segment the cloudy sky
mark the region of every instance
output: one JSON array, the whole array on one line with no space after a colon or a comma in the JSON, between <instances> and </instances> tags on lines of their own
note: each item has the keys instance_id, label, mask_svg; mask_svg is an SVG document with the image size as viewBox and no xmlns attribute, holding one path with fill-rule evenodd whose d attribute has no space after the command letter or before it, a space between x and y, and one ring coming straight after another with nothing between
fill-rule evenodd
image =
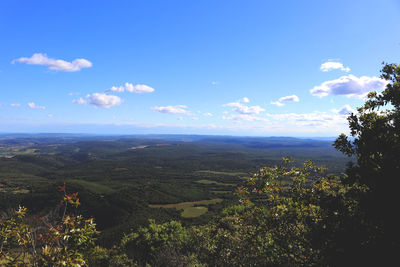
<instances>
[{"instance_id":1,"label":"cloudy sky","mask_svg":"<svg viewBox=\"0 0 400 267\"><path fill-rule=\"evenodd\" d=\"M369 91L381 91L387 83L379 78L382 61L400 63L400 5L398 1L241 1L230 0L174 1L25 1L5 0L0 2L0 132L65 132L111 134L166 133L284 136L334 136L347 130L346 116L363 103L363 99Z\"/></svg>"}]
</instances>

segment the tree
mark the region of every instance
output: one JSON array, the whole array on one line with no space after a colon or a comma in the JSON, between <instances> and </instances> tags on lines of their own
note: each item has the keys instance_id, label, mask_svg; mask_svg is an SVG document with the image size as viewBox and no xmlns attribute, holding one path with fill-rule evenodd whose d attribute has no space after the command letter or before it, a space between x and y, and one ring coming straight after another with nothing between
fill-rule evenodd
<instances>
[{"instance_id":1,"label":"tree","mask_svg":"<svg viewBox=\"0 0 400 267\"><path fill-rule=\"evenodd\" d=\"M237 190L241 204L225 209L222 217L205 225L188 228L183 228L180 223L173 221L169 223L157 224L151 220L148 227L141 228L137 231L124 237L121 244L120 249L142 265L149 263L158 266L175 266L179 263L186 265L237 266L317 266L329 263L330 258L325 254L337 250L336 246L330 247L334 238L333 230L337 229L342 217L351 216L355 203L347 200L347 194L352 188L342 184L340 180L333 176L324 176L324 168L317 167L313 163L308 161L300 168L295 167L288 158L279 166L264 167Z\"/></svg>"},{"instance_id":2,"label":"tree","mask_svg":"<svg viewBox=\"0 0 400 267\"><path fill-rule=\"evenodd\" d=\"M359 254L367 261L375 260L380 261L393 257L400 247L400 239L397 215L399 201L397 196L400 188L400 72L400 66L395 64L384 64L381 77L387 81L386 89L382 93L371 92L363 106L357 109L358 113L352 113L348 118L351 138L342 133L336 140L334 146L347 155L356 157L357 161L356 165L350 165L347 171L347 177L343 181L348 184L356 184L366 186L367 190L356 197L360 206L362 225L365 229L365 234L368 238L360 246Z\"/></svg>"},{"instance_id":3,"label":"tree","mask_svg":"<svg viewBox=\"0 0 400 267\"><path fill-rule=\"evenodd\" d=\"M150 264L157 266L187 266L194 262L189 255L185 255L192 249L188 248L189 241L189 231L181 225L181 222L173 221L161 224L156 224L154 220L149 220L149 224L148 227L140 227L137 231L124 236L121 242L119 249L125 252L130 257L138 261L141 265Z\"/></svg>"},{"instance_id":4,"label":"tree","mask_svg":"<svg viewBox=\"0 0 400 267\"><path fill-rule=\"evenodd\" d=\"M0 221L0 266L88 266L86 255L94 244L95 237L98 233L92 218L86 219L69 210L69 207L76 207L80 205L78 193L67 194L65 185L59 187L59 191L63 193L63 198L59 207L53 212L40 218L30 219L26 218L27 208L20 207L6 218Z\"/></svg>"}]
</instances>

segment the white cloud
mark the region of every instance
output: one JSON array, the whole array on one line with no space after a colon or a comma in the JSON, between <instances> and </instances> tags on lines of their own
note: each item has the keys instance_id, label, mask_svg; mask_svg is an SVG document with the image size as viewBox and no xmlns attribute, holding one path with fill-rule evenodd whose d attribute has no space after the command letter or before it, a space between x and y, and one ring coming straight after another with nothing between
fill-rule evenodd
<instances>
[{"instance_id":1,"label":"white cloud","mask_svg":"<svg viewBox=\"0 0 400 267\"><path fill-rule=\"evenodd\" d=\"M113 106L119 105L122 102L120 97L113 95L109 95L102 93L93 93L91 96L90 94L86 96L88 99L88 103L97 107L105 108L109 108Z\"/></svg>"},{"instance_id":2,"label":"white cloud","mask_svg":"<svg viewBox=\"0 0 400 267\"><path fill-rule=\"evenodd\" d=\"M31 109L43 109L43 111L46 107L45 106L41 106L37 105L33 102L29 102L28 105Z\"/></svg>"},{"instance_id":3,"label":"white cloud","mask_svg":"<svg viewBox=\"0 0 400 267\"><path fill-rule=\"evenodd\" d=\"M107 90L105 91L108 92L122 92L127 91L133 93L150 93L156 91L151 87L146 85L140 84L134 85L130 83L125 83L125 85L124 86L120 86L118 87L114 86Z\"/></svg>"},{"instance_id":4,"label":"white cloud","mask_svg":"<svg viewBox=\"0 0 400 267\"><path fill-rule=\"evenodd\" d=\"M337 69L347 72L351 71L349 67L344 67L342 63L338 62L329 61L322 64L321 63L320 69L321 71L326 72Z\"/></svg>"},{"instance_id":5,"label":"white cloud","mask_svg":"<svg viewBox=\"0 0 400 267\"><path fill-rule=\"evenodd\" d=\"M266 118L256 116L247 114L233 114L229 116L223 116L222 119L226 120L243 121L261 121L266 122L270 121Z\"/></svg>"},{"instance_id":6,"label":"white cloud","mask_svg":"<svg viewBox=\"0 0 400 267\"><path fill-rule=\"evenodd\" d=\"M85 100L81 97L78 99L76 99L72 100L72 103L82 105L87 104L87 101Z\"/></svg>"},{"instance_id":7,"label":"white cloud","mask_svg":"<svg viewBox=\"0 0 400 267\"><path fill-rule=\"evenodd\" d=\"M195 120L199 120L199 118L197 117L193 117L190 119Z\"/></svg>"},{"instance_id":8,"label":"white cloud","mask_svg":"<svg viewBox=\"0 0 400 267\"><path fill-rule=\"evenodd\" d=\"M334 109L332 111L337 114L346 116L350 114L351 113L356 113L356 111L350 107L351 106L347 104L345 105L338 110Z\"/></svg>"},{"instance_id":9,"label":"white cloud","mask_svg":"<svg viewBox=\"0 0 400 267\"><path fill-rule=\"evenodd\" d=\"M321 85L317 86L310 90L310 93L314 96L323 97L329 95L341 95L349 97L364 98L370 91L378 91L384 89L389 82L377 77L371 77L365 76L357 77L353 75L346 75L348 76L343 76L337 79L324 82Z\"/></svg>"},{"instance_id":10,"label":"white cloud","mask_svg":"<svg viewBox=\"0 0 400 267\"><path fill-rule=\"evenodd\" d=\"M233 107L235 108L234 111L241 114L258 114L261 112L265 111L265 109L264 109L259 106L247 106L239 102L231 102L233 103L228 103L223 105L223 107Z\"/></svg>"},{"instance_id":11,"label":"white cloud","mask_svg":"<svg viewBox=\"0 0 400 267\"><path fill-rule=\"evenodd\" d=\"M210 117L214 115L211 113L204 113L203 115L207 117Z\"/></svg>"},{"instance_id":12,"label":"white cloud","mask_svg":"<svg viewBox=\"0 0 400 267\"><path fill-rule=\"evenodd\" d=\"M187 107L188 106L182 105L174 105L176 106L172 106L156 107L152 108L153 111L161 113L170 114L188 114Z\"/></svg>"},{"instance_id":13,"label":"white cloud","mask_svg":"<svg viewBox=\"0 0 400 267\"><path fill-rule=\"evenodd\" d=\"M125 87L124 86L120 86L118 87L114 86L109 89L105 91L108 92L123 92L125 91Z\"/></svg>"},{"instance_id":14,"label":"white cloud","mask_svg":"<svg viewBox=\"0 0 400 267\"><path fill-rule=\"evenodd\" d=\"M319 131L324 131L325 129L329 129L333 131L338 131L338 129L344 129L340 131L344 131L347 127L347 122L346 117L337 113L339 112L330 113L318 111L316 111L309 113L294 113L272 114L267 114L267 117L277 122L277 125L281 125L288 129L307 129L307 128L311 129L313 128Z\"/></svg>"},{"instance_id":15,"label":"white cloud","mask_svg":"<svg viewBox=\"0 0 400 267\"><path fill-rule=\"evenodd\" d=\"M271 101L270 104L275 105L279 107L283 106L285 105L280 102L278 101L273 102L275 101Z\"/></svg>"},{"instance_id":16,"label":"white cloud","mask_svg":"<svg viewBox=\"0 0 400 267\"><path fill-rule=\"evenodd\" d=\"M298 96L294 95L288 95L290 96L285 96L278 99L278 101L272 102L270 103L274 105L275 105L279 107L283 106L285 105L281 102L299 102L299 100Z\"/></svg>"},{"instance_id":17,"label":"white cloud","mask_svg":"<svg viewBox=\"0 0 400 267\"><path fill-rule=\"evenodd\" d=\"M311 122L320 121L328 121L333 120L333 116L324 112L315 111L311 113L291 113L271 114L267 114L268 117L272 117L274 119L278 121L304 121L308 122L313 121Z\"/></svg>"},{"instance_id":18,"label":"white cloud","mask_svg":"<svg viewBox=\"0 0 400 267\"><path fill-rule=\"evenodd\" d=\"M214 85L219 85L220 84L219 81L212 81L211 84Z\"/></svg>"},{"instance_id":19,"label":"white cloud","mask_svg":"<svg viewBox=\"0 0 400 267\"><path fill-rule=\"evenodd\" d=\"M53 114L48 114L47 116L48 118L52 118L53 116Z\"/></svg>"},{"instance_id":20,"label":"white cloud","mask_svg":"<svg viewBox=\"0 0 400 267\"><path fill-rule=\"evenodd\" d=\"M12 63L18 62L19 63L24 63L32 65L40 65L47 66L49 69L54 70L60 71L73 72L81 70L83 68L87 68L92 67L92 63L89 61L85 59L76 59L71 62L65 61L60 59L56 59L48 58L46 54L36 53L29 58L25 57L23 57L19 58L12 61Z\"/></svg>"},{"instance_id":21,"label":"white cloud","mask_svg":"<svg viewBox=\"0 0 400 267\"><path fill-rule=\"evenodd\" d=\"M146 85L141 84L137 84L132 91L129 92L140 93L148 93L156 91L151 87Z\"/></svg>"},{"instance_id":22,"label":"white cloud","mask_svg":"<svg viewBox=\"0 0 400 267\"><path fill-rule=\"evenodd\" d=\"M249 98L245 97L243 97L241 101L245 103L249 103L250 102Z\"/></svg>"},{"instance_id":23,"label":"white cloud","mask_svg":"<svg viewBox=\"0 0 400 267\"><path fill-rule=\"evenodd\" d=\"M13 103L9 105L12 107L19 107L22 105L18 103Z\"/></svg>"},{"instance_id":24,"label":"white cloud","mask_svg":"<svg viewBox=\"0 0 400 267\"><path fill-rule=\"evenodd\" d=\"M298 96L294 95L289 95L291 96L286 96L279 98L279 102L299 102L299 100Z\"/></svg>"}]
</instances>

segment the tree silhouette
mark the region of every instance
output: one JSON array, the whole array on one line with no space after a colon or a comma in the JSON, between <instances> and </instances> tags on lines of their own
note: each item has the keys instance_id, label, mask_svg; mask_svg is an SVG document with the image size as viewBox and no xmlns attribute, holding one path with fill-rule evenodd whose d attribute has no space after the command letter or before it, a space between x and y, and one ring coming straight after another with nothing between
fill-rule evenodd
<instances>
[{"instance_id":1,"label":"tree silhouette","mask_svg":"<svg viewBox=\"0 0 400 267\"><path fill-rule=\"evenodd\" d=\"M347 176L343 181L348 184L359 184L367 187L366 192L357 196L359 202L363 224L368 238L360 246L359 254L367 261L376 260L381 262L394 256L399 247L399 228L397 219L398 203L398 193L400 182L400 124L400 66L393 64L384 64L381 77L387 81L386 89L382 93L373 92L369 93L366 102L358 109L358 113L353 113L348 117L351 139L342 133L336 140L333 146L347 155L356 157L357 163L348 167Z\"/></svg>"}]
</instances>

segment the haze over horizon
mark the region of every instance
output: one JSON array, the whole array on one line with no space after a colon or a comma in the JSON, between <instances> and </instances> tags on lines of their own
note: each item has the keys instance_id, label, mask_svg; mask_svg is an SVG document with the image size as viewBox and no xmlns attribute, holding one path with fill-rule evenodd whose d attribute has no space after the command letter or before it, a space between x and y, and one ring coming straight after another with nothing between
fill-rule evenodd
<instances>
[{"instance_id":1,"label":"haze over horizon","mask_svg":"<svg viewBox=\"0 0 400 267\"><path fill-rule=\"evenodd\" d=\"M263 136L330 137L348 131L347 116L363 103L367 92L382 91L387 82L379 78L382 61L398 63L400 59L399 2L394 0L378 1L285 1L272 3L267 1L125 1L118 2L86 1L51 2L43 1L7 1L0 2L0 33L2 37L0 60L0 133L19 133L46 132L114 134L185 134Z\"/></svg>"}]
</instances>

